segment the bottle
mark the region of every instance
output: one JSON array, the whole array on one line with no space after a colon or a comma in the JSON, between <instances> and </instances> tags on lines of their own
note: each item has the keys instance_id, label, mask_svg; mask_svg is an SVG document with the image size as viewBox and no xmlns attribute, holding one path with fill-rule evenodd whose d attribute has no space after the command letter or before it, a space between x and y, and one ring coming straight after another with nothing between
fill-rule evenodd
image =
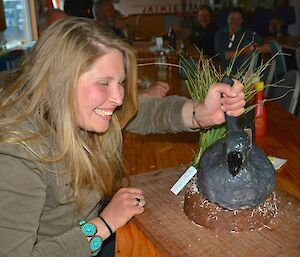
<instances>
[{"instance_id":1,"label":"bottle","mask_svg":"<svg viewBox=\"0 0 300 257\"><path fill-rule=\"evenodd\" d=\"M180 68L178 69L179 73L179 78L182 79L186 80L187 78L185 71L186 65L187 67L186 63L191 59L189 58L187 53L186 40L185 42L184 40L180 42L179 51L179 52L177 55L176 53L177 59L175 62L176 63L178 63Z\"/></svg>"},{"instance_id":2,"label":"bottle","mask_svg":"<svg viewBox=\"0 0 300 257\"><path fill-rule=\"evenodd\" d=\"M165 57L164 51L160 51L158 57L157 55L156 61L158 64L159 65L158 80L165 81L167 80L168 71L167 60L166 55Z\"/></svg>"},{"instance_id":3,"label":"bottle","mask_svg":"<svg viewBox=\"0 0 300 257\"><path fill-rule=\"evenodd\" d=\"M265 135L267 131L267 113L266 108L264 102L264 82L260 81L255 83L256 90L255 101L255 107L254 122L254 126L255 138L257 137L261 137Z\"/></svg>"},{"instance_id":4,"label":"bottle","mask_svg":"<svg viewBox=\"0 0 300 257\"><path fill-rule=\"evenodd\" d=\"M171 50L176 50L176 38L175 33L173 27L170 27L169 31L168 32L168 36L169 46L173 49Z\"/></svg>"},{"instance_id":5,"label":"bottle","mask_svg":"<svg viewBox=\"0 0 300 257\"><path fill-rule=\"evenodd\" d=\"M193 13L197 13L198 12L198 8L196 3L195 3L192 10Z\"/></svg>"},{"instance_id":6,"label":"bottle","mask_svg":"<svg viewBox=\"0 0 300 257\"><path fill-rule=\"evenodd\" d=\"M188 41L187 39L183 39L180 43L179 48L179 56L186 58L188 54Z\"/></svg>"}]
</instances>

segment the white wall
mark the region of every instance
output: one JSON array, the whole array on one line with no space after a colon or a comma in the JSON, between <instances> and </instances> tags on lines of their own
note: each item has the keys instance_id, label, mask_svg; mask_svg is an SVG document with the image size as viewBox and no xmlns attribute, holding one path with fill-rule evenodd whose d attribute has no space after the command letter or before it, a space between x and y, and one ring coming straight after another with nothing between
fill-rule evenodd
<instances>
[{"instance_id":1,"label":"white wall","mask_svg":"<svg viewBox=\"0 0 300 257\"><path fill-rule=\"evenodd\" d=\"M118 4L115 4L115 7L120 10L126 15L133 14L142 13L144 9L148 10L150 5L153 11L154 12L158 12L162 8L166 8L166 10L170 12L173 10L175 4L176 6L177 11L181 11L181 0L120 0Z\"/></svg>"}]
</instances>

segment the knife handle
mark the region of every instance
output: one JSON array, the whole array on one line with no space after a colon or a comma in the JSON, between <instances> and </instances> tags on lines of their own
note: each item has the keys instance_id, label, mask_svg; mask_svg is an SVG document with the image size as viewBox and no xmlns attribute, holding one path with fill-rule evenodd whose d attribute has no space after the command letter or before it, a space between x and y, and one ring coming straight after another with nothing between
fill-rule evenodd
<instances>
[{"instance_id":1,"label":"knife handle","mask_svg":"<svg viewBox=\"0 0 300 257\"><path fill-rule=\"evenodd\" d=\"M225 119L227 126L228 131L231 130L240 130L240 129L237 118L232 116L230 116L225 113ZM227 84L231 86L233 86L234 82L230 77L225 74L221 80L221 83L223 83Z\"/></svg>"}]
</instances>

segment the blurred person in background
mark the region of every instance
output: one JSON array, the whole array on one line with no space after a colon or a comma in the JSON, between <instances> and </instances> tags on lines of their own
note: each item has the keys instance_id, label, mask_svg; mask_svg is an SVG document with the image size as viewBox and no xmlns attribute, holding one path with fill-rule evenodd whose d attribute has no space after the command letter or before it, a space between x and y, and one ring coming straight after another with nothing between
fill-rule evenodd
<instances>
[{"instance_id":1,"label":"blurred person in background","mask_svg":"<svg viewBox=\"0 0 300 257\"><path fill-rule=\"evenodd\" d=\"M68 16L67 15L64 11L63 11L59 9L48 9L40 15L38 22L38 27L39 35L40 35L51 25L55 22Z\"/></svg>"},{"instance_id":2,"label":"blurred person in background","mask_svg":"<svg viewBox=\"0 0 300 257\"><path fill-rule=\"evenodd\" d=\"M82 17L93 18L92 5L93 7L93 0L65 0L64 3L64 10L66 14L71 16Z\"/></svg>"},{"instance_id":3,"label":"blurred person in background","mask_svg":"<svg viewBox=\"0 0 300 257\"><path fill-rule=\"evenodd\" d=\"M289 0L277 0L275 5L275 9L273 14L273 18L270 23L269 29L272 34L278 36L284 36L289 35L288 30L289 25L291 25L295 23L296 19L295 8L289 4Z\"/></svg>"},{"instance_id":4,"label":"blurred person in background","mask_svg":"<svg viewBox=\"0 0 300 257\"><path fill-rule=\"evenodd\" d=\"M113 20L114 26L112 27L114 27L116 31L115 32L116 34L120 34L120 36L126 38L128 40L127 22L127 17L120 12L121 11L115 10L114 17L114 22Z\"/></svg>"},{"instance_id":5,"label":"blurred person in background","mask_svg":"<svg viewBox=\"0 0 300 257\"><path fill-rule=\"evenodd\" d=\"M271 35L269 28L270 23L272 19L272 14L271 10L261 6L257 7L256 6L254 13L255 16L254 17L253 23L251 24L251 28L259 35L262 37L269 36Z\"/></svg>"},{"instance_id":6,"label":"blurred person in background","mask_svg":"<svg viewBox=\"0 0 300 257\"><path fill-rule=\"evenodd\" d=\"M99 22L103 23L110 27L113 27L114 25L114 16L116 12L116 10L111 0L94 0L93 6L92 10L93 10L94 19Z\"/></svg>"},{"instance_id":7,"label":"blurred person in background","mask_svg":"<svg viewBox=\"0 0 300 257\"><path fill-rule=\"evenodd\" d=\"M205 55L209 57L213 57L215 55L214 42L215 33L217 32L218 28L217 24L213 21L213 14L212 10L209 6L205 5L204 5L199 8L199 9L197 17L197 24L195 29L190 37L190 42L196 46L199 50L202 50Z\"/></svg>"},{"instance_id":8,"label":"blurred person in background","mask_svg":"<svg viewBox=\"0 0 300 257\"><path fill-rule=\"evenodd\" d=\"M228 26L224 28L219 29L215 36L215 52L216 50L218 64L224 69L227 67L238 51L240 54L235 60L232 71L235 73L241 68L245 68L250 56L255 50L261 53L271 53L272 50L269 44L264 41L264 39L259 36L252 30L243 26L244 20L244 15L242 9L238 8L234 8L229 12L228 19Z\"/></svg>"}]
</instances>

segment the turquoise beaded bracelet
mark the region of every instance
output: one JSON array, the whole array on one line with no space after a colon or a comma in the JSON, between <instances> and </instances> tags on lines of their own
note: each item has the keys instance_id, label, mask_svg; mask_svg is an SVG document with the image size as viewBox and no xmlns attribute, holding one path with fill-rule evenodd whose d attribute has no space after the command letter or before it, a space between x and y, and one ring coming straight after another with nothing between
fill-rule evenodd
<instances>
[{"instance_id":1,"label":"turquoise beaded bracelet","mask_svg":"<svg viewBox=\"0 0 300 257\"><path fill-rule=\"evenodd\" d=\"M86 236L90 238L89 245L90 245L90 249L92 253L91 256L96 256L99 252L101 249L101 245L102 247L103 240L100 236L96 235L97 231L97 228L94 224L90 223L85 222L87 221L82 220L79 221L79 225L81 228L81 230Z\"/></svg>"}]
</instances>

